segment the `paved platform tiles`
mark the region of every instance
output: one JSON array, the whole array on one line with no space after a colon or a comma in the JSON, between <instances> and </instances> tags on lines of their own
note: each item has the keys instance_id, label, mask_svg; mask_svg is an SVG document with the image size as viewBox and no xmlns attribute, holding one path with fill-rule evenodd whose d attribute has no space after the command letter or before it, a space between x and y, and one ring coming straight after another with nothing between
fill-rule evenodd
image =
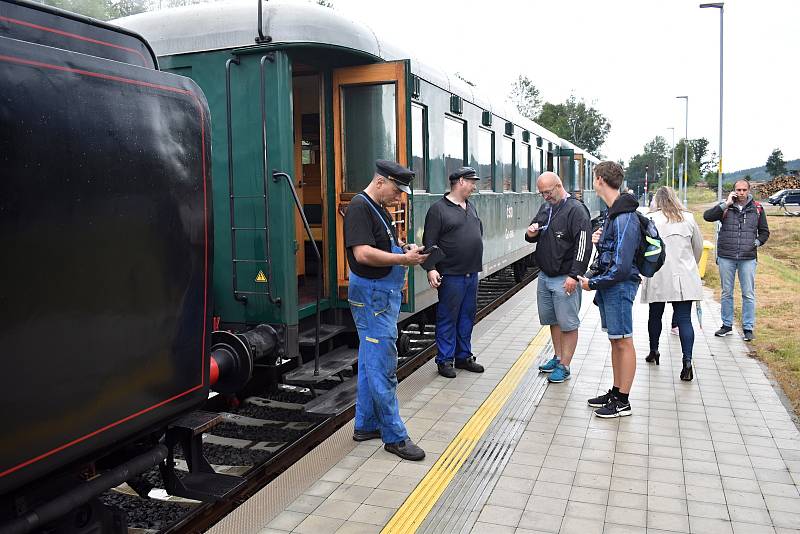
<instances>
[{"instance_id":1,"label":"paved platform tiles","mask_svg":"<svg viewBox=\"0 0 800 534\"><path fill-rule=\"evenodd\" d=\"M605 421L594 417L585 399L606 391L611 383L610 346L600 327L598 309L587 302L570 382L548 386L535 396L532 408L506 415L511 420L524 412L518 435L505 455L480 477L467 478L468 468L479 463L470 457L418 527L418 532L668 533L800 533L800 433L758 362L748 356L748 348L738 337L714 338L719 319L719 305L708 298L703 302L703 329L696 327L694 382L685 383L678 379L681 363L679 338L670 334L668 306L661 341L661 365L647 364L647 307L637 303L634 312L634 338L637 349L637 373L631 397L633 416ZM429 454L423 463L402 461L384 451L377 440L358 444L348 441L351 424L340 430L336 449L326 453L329 462L283 506L260 515L256 503L237 512L249 516L247 530L224 521L211 532L307 533L391 531L387 526L450 444L539 332L533 283L476 330L474 351L488 371L478 376L461 371L455 380L439 377L430 362L397 390L410 433ZM508 403L526 387L535 388L537 360ZM505 413L502 409L481 439L490 440L500 426ZM484 484L468 498L460 497L452 487L475 487L474 479ZM549 346L538 359L549 357Z\"/></svg>"}]
</instances>

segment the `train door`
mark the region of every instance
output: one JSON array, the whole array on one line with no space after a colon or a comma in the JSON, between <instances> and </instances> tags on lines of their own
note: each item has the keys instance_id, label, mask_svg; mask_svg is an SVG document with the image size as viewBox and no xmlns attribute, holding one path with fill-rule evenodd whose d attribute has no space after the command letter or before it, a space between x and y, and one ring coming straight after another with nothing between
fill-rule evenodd
<instances>
[{"instance_id":1,"label":"train door","mask_svg":"<svg viewBox=\"0 0 800 534\"><path fill-rule=\"evenodd\" d=\"M316 301L318 279L322 281L322 297L327 295L327 243L327 234L324 197L326 199L323 160L324 162L324 148L321 142L322 125L321 120L321 78L319 74L296 64L293 79L293 104L295 183L296 190L311 231L311 238L306 232L300 213L295 214L295 239L298 244L295 258L298 288L298 305L302 308L310 305ZM321 265L315 255L312 240L321 256ZM322 276L318 277L320 268Z\"/></svg>"},{"instance_id":2,"label":"train door","mask_svg":"<svg viewBox=\"0 0 800 534\"><path fill-rule=\"evenodd\" d=\"M351 199L368 185L374 175L376 158L394 160L404 166L408 165L408 129L409 98L406 87L408 61L397 61L336 69L333 74L333 121L334 133L337 266L337 290L340 299L346 299L349 273L347 264L343 230L344 215ZM398 205L387 207L394 219L398 237L402 241L407 241L407 230L411 222L409 210L411 199L404 194ZM404 292L404 310L412 307L411 297L414 293L406 288Z\"/></svg>"}]
</instances>

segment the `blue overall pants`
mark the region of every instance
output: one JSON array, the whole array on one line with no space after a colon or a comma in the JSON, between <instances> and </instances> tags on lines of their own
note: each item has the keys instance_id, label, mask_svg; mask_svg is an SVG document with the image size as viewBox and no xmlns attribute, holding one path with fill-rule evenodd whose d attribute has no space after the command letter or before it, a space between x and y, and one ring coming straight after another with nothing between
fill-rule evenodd
<instances>
[{"instance_id":1,"label":"blue overall pants","mask_svg":"<svg viewBox=\"0 0 800 534\"><path fill-rule=\"evenodd\" d=\"M437 364L447 362L464 361L472 357L471 344L471 338L476 314L478 279L477 272L463 275L442 275L442 281L438 291L438 303L436 315L436 329L435 336L438 352L436 359Z\"/></svg>"},{"instance_id":2,"label":"blue overall pants","mask_svg":"<svg viewBox=\"0 0 800 534\"><path fill-rule=\"evenodd\" d=\"M359 338L357 395L356 402L355 428L360 431L380 430L383 443L396 443L407 439L408 434L399 412L399 404L396 396L398 355L396 346L397 334L397 324L407 268L393 265L389 274L381 279L368 279L351 272L349 276L348 300ZM383 221L392 242L392 252L396 254L404 253Z\"/></svg>"}]
</instances>

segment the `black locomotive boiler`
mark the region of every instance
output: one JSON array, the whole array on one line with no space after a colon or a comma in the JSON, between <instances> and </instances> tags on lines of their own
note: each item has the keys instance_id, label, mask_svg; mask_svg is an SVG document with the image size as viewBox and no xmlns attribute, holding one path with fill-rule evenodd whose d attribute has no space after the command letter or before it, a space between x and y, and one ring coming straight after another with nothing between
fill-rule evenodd
<instances>
[{"instance_id":1,"label":"black locomotive boiler","mask_svg":"<svg viewBox=\"0 0 800 534\"><path fill-rule=\"evenodd\" d=\"M4 250L0 268L0 343L4 363L0 379L0 405L5 410L0 441L0 532L57 531L125 531L124 521L101 506L94 496L172 457L170 446L180 441L197 477L221 494L237 484L235 477L213 479L201 457L190 454L204 421L179 421L172 435L166 429L207 400L211 381L235 389L238 376L249 376L248 365L233 358L238 340L221 339L212 358L211 281L212 266L211 145L208 107L202 91L190 79L161 72L150 46L137 34L36 4L0 1L0 242ZM192 494L192 479L172 479L178 493ZM215 495L196 491L194 497L213 499Z\"/></svg>"}]
</instances>

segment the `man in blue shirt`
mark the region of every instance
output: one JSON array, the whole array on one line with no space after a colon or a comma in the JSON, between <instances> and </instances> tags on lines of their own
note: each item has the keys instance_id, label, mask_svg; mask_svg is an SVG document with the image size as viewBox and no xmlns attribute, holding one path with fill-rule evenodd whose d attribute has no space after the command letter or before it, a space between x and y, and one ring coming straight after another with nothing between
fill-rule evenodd
<instances>
[{"instance_id":1,"label":"man in blue shirt","mask_svg":"<svg viewBox=\"0 0 800 534\"><path fill-rule=\"evenodd\" d=\"M632 308L640 281L640 275L636 263L636 256L641 238L641 229L637 213L638 202L634 196L620 192L624 176L622 167L616 162L604 161L595 166L593 180L595 192L609 207L604 225L593 234L592 240L597 246L597 258L591 278L579 277L583 290L596 290L595 303L599 306L603 330L607 331L612 350L613 388L605 394L587 401L590 406L598 408L595 413L598 417L607 418L626 416L631 414L629 395L636 369L636 356L632 336L633 331Z\"/></svg>"}]
</instances>

